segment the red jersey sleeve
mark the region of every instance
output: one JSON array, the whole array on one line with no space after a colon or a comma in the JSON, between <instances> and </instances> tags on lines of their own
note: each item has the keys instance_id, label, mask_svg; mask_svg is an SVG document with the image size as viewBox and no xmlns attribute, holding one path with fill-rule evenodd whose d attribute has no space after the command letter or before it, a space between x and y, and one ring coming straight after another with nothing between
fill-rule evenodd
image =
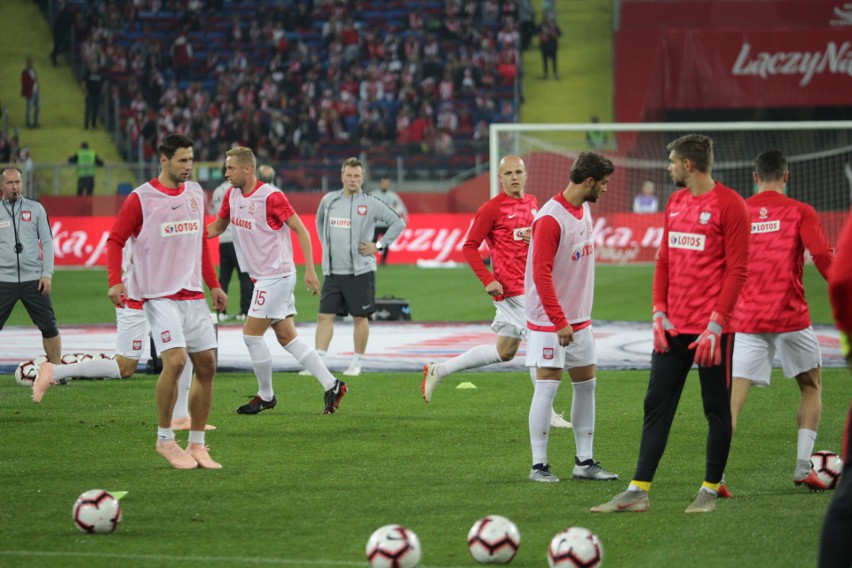
<instances>
[{"instance_id":1,"label":"red jersey sleeve","mask_svg":"<svg viewBox=\"0 0 852 568\"><path fill-rule=\"evenodd\" d=\"M490 206L492 202L488 201L480 208L475 217L467 238L462 248L463 255L473 271L485 287L496 280L493 274L488 269L479 253L479 248L491 230L494 224L498 210Z\"/></svg>"},{"instance_id":2,"label":"red jersey sleeve","mask_svg":"<svg viewBox=\"0 0 852 568\"><path fill-rule=\"evenodd\" d=\"M209 289L222 287L217 277L208 244L209 239L207 231L203 231L202 254L202 276Z\"/></svg>"},{"instance_id":3,"label":"red jersey sleeve","mask_svg":"<svg viewBox=\"0 0 852 568\"><path fill-rule=\"evenodd\" d=\"M218 217L226 220L230 220L230 198L231 192L235 189L232 187L227 190L223 199L222 204L218 212Z\"/></svg>"},{"instance_id":4,"label":"red jersey sleeve","mask_svg":"<svg viewBox=\"0 0 852 568\"><path fill-rule=\"evenodd\" d=\"M829 295L835 320L839 329L848 334L852 334L852 209L837 244L837 252L828 273Z\"/></svg>"},{"instance_id":5,"label":"red jersey sleeve","mask_svg":"<svg viewBox=\"0 0 852 568\"><path fill-rule=\"evenodd\" d=\"M664 229L660 245L656 257L655 269L653 281L652 296L652 313L655 311L667 312L668 285L669 287L668 274L669 274L668 267L669 257L668 253L669 211L670 200L667 204L664 214Z\"/></svg>"},{"instance_id":6,"label":"red jersey sleeve","mask_svg":"<svg viewBox=\"0 0 852 568\"><path fill-rule=\"evenodd\" d=\"M803 204L802 209L802 222L800 228L800 237L804 245L810 253L813 258L815 266L823 277L827 279L829 271L833 258L833 251L827 238L824 233L820 220L813 207Z\"/></svg>"},{"instance_id":7,"label":"red jersey sleeve","mask_svg":"<svg viewBox=\"0 0 852 568\"><path fill-rule=\"evenodd\" d=\"M750 225L747 207L743 199L733 194L727 194L722 210L723 232L725 247L726 263L722 288L714 311L722 317L725 323L730 319L748 275L748 266L750 235Z\"/></svg>"},{"instance_id":8,"label":"red jersey sleeve","mask_svg":"<svg viewBox=\"0 0 852 568\"><path fill-rule=\"evenodd\" d=\"M267 218L267 222L270 227L275 230L281 229L289 218L296 213L289 201L283 193L276 191L267 196L266 202Z\"/></svg>"},{"instance_id":9,"label":"red jersey sleeve","mask_svg":"<svg viewBox=\"0 0 852 568\"><path fill-rule=\"evenodd\" d=\"M533 250L533 278L540 300L548 318L557 330L562 329L568 325L555 289L552 275L554 259L558 248L561 235L561 230L558 222L552 217L545 215L533 222L533 232L535 243Z\"/></svg>"},{"instance_id":10,"label":"red jersey sleeve","mask_svg":"<svg viewBox=\"0 0 852 568\"><path fill-rule=\"evenodd\" d=\"M126 242L130 237L138 234L143 222L141 202L137 194L131 193L125 200L110 232L106 246L108 279L108 287L122 283L122 270L123 250Z\"/></svg>"}]
</instances>

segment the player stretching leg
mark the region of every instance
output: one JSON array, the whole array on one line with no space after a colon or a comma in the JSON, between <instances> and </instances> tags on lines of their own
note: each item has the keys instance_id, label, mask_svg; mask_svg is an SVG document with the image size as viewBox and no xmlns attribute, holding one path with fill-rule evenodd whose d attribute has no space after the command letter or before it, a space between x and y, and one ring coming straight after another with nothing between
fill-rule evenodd
<instances>
[{"instance_id":1,"label":"player stretching leg","mask_svg":"<svg viewBox=\"0 0 852 568\"><path fill-rule=\"evenodd\" d=\"M663 236L656 263L653 291L654 350L652 354L650 378L644 403L644 421L636 470L627 490L606 503L592 508L592 512L612 513L629 511L642 512L649 510L648 492L664 452L686 379L693 363L697 363L704 413L708 423L705 479L693 503L686 509L685 513L702 513L715 511L718 492L729 453L731 440L730 373L734 339L732 329L726 326L747 277L749 240L748 212L744 200L733 190L714 180L710 174L713 161L713 141L705 136L692 134L676 139L666 147L670 150L668 171L676 185L684 188L671 195L665 211Z\"/></svg>"},{"instance_id":2,"label":"player stretching leg","mask_svg":"<svg viewBox=\"0 0 852 568\"><path fill-rule=\"evenodd\" d=\"M271 325L279 343L306 369L312 373L324 388L324 414L334 413L347 390L347 385L332 376L315 350L297 336L294 322L296 271L289 229L295 231L305 258L305 284L315 296L319 290L319 283L312 262L312 249L309 233L281 190L256 178L256 159L250 148L238 147L226 152L226 176L233 186L226 194L217 218L208 228L210 238L216 237L230 225L239 267L249 273L255 284L255 289L244 327L243 335L259 385L258 394L236 410L241 414L254 414L274 408L277 402L272 386L272 356L262 337Z\"/></svg>"},{"instance_id":3,"label":"player stretching leg","mask_svg":"<svg viewBox=\"0 0 852 568\"><path fill-rule=\"evenodd\" d=\"M425 365L421 390L425 402L430 402L435 388L448 376L454 373L501 362L511 361L515 356L522 340L526 338L524 283L524 269L530 242L530 227L538 207L536 197L525 193L527 174L524 162L518 156L508 155L501 159L498 170L502 191L498 196L486 202L477 212L463 249L466 260L485 287L486 293L492 297L496 312L491 328L497 335L496 346L483 345L477 346L454 358L440 363L431 362ZM479 248L484 240L490 248L494 272L489 271L479 253ZM572 424L551 409L551 426L569 428ZM531 369L531 381L535 385L535 370Z\"/></svg>"},{"instance_id":4,"label":"player stretching leg","mask_svg":"<svg viewBox=\"0 0 852 568\"><path fill-rule=\"evenodd\" d=\"M564 367L568 370L573 389L571 416L576 447L573 479L604 480L619 479L616 474L603 470L594 459L593 448L596 407L596 364L594 340L591 325L595 266L593 226L589 203L594 203L606 192L609 179L615 168L610 160L596 153L584 152L576 158L570 172L570 182L564 191L548 201L537 214L532 224L530 250L525 267L526 313L528 336L526 364L535 370L537 379L528 419L533 465L528 479L540 482L560 481L551 473L547 457L547 449L553 400L559 387Z\"/></svg>"}]
</instances>

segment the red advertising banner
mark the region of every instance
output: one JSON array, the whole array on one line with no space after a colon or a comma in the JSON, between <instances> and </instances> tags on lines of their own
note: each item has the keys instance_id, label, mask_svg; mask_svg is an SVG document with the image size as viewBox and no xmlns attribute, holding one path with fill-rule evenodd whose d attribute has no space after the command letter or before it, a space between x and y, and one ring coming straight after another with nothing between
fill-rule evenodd
<instances>
[{"instance_id":1,"label":"red advertising banner","mask_svg":"<svg viewBox=\"0 0 852 568\"><path fill-rule=\"evenodd\" d=\"M785 0L715 2L683 0L675 2L670 1L624 2L619 28L615 35L615 121L636 122L660 120L665 109L777 108L852 105L852 4L822 0L805 2Z\"/></svg>"},{"instance_id":2,"label":"red advertising banner","mask_svg":"<svg viewBox=\"0 0 852 568\"><path fill-rule=\"evenodd\" d=\"M408 226L391 247L389 262L397 264L413 264L424 261L436 265L446 262L465 262L461 252L473 217L466 214L412 214ZM651 263L662 238L663 214L648 214L619 213L594 218L597 261L604 263ZM113 217L54 217L52 221L56 267L79 267L106 266L105 250L109 231L113 223ZM848 214L844 212L823 212L819 214L830 242L834 243ZM306 215L301 218L312 234L315 264L320 262L320 249L313 215ZM294 249L297 264L304 264L298 245ZM218 263L218 247L211 246L214 262ZM487 250L483 248L483 254L487 256Z\"/></svg>"},{"instance_id":3,"label":"red advertising banner","mask_svg":"<svg viewBox=\"0 0 852 568\"><path fill-rule=\"evenodd\" d=\"M852 26L852 6L842 0L653 0L620 0L619 27L623 30L663 28L749 28L756 29L805 27L814 28Z\"/></svg>"}]
</instances>

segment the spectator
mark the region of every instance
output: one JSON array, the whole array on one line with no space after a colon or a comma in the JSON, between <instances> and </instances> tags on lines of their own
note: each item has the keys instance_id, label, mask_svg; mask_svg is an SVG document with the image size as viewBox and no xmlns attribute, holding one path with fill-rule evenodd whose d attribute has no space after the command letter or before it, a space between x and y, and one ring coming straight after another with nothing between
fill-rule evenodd
<instances>
[{"instance_id":1,"label":"spectator","mask_svg":"<svg viewBox=\"0 0 852 568\"><path fill-rule=\"evenodd\" d=\"M550 14L544 14L539 30L539 45L541 53L544 75L544 79L549 79L549 62L552 67L554 80L559 78L557 63L558 39L562 34L561 29Z\"/></svg>"},{"instance_id":2,"label":"spectator","mask_svg":"<svg viewBox=\"0 0 852 568\"><path fill-rule=\"evenodd\" d=\"M58 66L57 56L65 52L69 49L70 43L71 31L74 26L75 16L71 10L70 5L64 0L58 0L57 6L58 10L53 23L53 37L54 45L50 56L53 66Z\"/></svg>"},{"instance_id":3,"label":"spectator","mask_svg":"<svg viewBox=\"0 0 852 568\"><path fill-rule=\"evenodd\" d=\"M604 131L595 129L591 129L586 132L586 141L589 148L598 149L605 147L608 143L608 134ZM592 116L590 120L593 125L598 124L600 119L596 116Z\"/></svg>"},{"instance_id":4,"label":"spectator","mask_svg":"<svg viewBox=\"0 0 852 568\"><path fill-rule=\"evenodd\" d=\"M636 196L633 203L633 212L641 214L650 213L656 213L658 210L658 199L655 193L655 185L651 180L646 180L642 186L641 193Z\"/></svg>"},{"instance_id":5,"label":"spectator","mask_svg":"<svg viewBox=\"0 0 852 568\"><path fill-rule=\"evenodd\" d=\"M26 66L21 75L21 96L25 98L26 102L26 111L25 115L26 123L26 127L39 127L40 98L38 74L34 67L32 57L26 58Z\"/></svg>"},{"instance_id":6,"label":"spectator","mask_svg":"<svg viewBox=\"0 0 852 568\"><path fill-rule=\"evenodd\" d=\"M178 81L180 81L188 78L188 74L193 62L193 47L187 36L186 31L182 31L174 41L171 47L172 66Z\"/></svg>"},{"instance_id":7,"label":"spectator","mask_svg":"<svg viewBox=\"0 0 852 568\"><path fill-rule=\"evenodd\" d=\"M81 196L85 195L92 196L95 183L95 170L96 166L103 166L104 162L97 156L95 151L90 149L88 142L83 141L75 155L71 156L67 162L77 164L77 196Z\"/></svg>"},{"instance_id":8,"label":"spectator","mask_svg":"<svg viewBox=\"0 0 852 568\"><path fill-rule=\"evenodd\" d=\"M88 70L84 77L82 85L85 93L85 109L84 128L88 131L90 123L93 130L96 128L99 110L101 93L103 89L105 78L98 63L91 61L88 65Z\"/></svg>"}]
</instances>

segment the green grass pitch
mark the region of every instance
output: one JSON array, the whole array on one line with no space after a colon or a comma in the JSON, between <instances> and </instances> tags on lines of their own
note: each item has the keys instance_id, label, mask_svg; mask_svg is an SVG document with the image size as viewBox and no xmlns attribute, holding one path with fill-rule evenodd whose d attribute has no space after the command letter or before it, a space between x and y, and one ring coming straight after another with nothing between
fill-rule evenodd
<instances>
[{"instance_id":1,"label":"green grass pitch","mask_svg":"<svg viewBox=\"0 0 852 568\"><path fill-rule=\"evenodd\" d=\"M771 389L755 389L741 417L726 474L735 499L721 502L715 514L688 516L683 513L703 479L706 427L694 372L689 378L665 455L651 492L651 511L645 514L593 515L587 511L623 489L633 472L638 449L647 371L598 371L596 455L604 466L622 475L618 482L582 482L569 480L574 443L571 431L553 430L549 450L554 473L564 479L556 485L527 482L530 463L527 416L531 387L526 373L479 373L447 379L428 406L419 398L420 373L367 374L350 380L351 389L336 415L322 416L322 392L315 380L290 373L274 374L279 407L256 416L238 416L233 410L257 389L252 373L219 374L211 422L219 428L207 437L212 456L224 464L223 471L174 471L154 452L154 376L139 374L126 381L83 381L51 389L38 407L10 376L0 383L0 566L19 566L366 566L363 549L372 530L389 523L403 523L420 535L424 568L475 566L466 549L466 533L477 517L502 513L518 524L523 540L513 566L543 566L550 537L567 526L585 526L598 534L604 544L604 566L814 566L823 515L832 495L795 488L790 480L795 461L797 388L776 371ZM422 271L396 266L379 272L378 292L409 298L417 320L485 320L491 317L490 305L470 271ZM596 313L598 319L646 319L648 311L651 268L599 268ZM57 311L64 323L112 321L102 272L60 272L55 279ZM72 526L71 507L78 494L93 488L129 491L122 503L125 517L114 535L82 535ZM824 373L824 413L816 448L838 451L850 393L847 369L827 369ZM809 276L807 288L815 316L824 309L824 283ZM300 321L312 320L313 299L300 294ZM557 410L569 410L571 390L566 383L557 396ZM476 390L455 390L461 379L476 383Z\"/></svg>"}]
</instances>

